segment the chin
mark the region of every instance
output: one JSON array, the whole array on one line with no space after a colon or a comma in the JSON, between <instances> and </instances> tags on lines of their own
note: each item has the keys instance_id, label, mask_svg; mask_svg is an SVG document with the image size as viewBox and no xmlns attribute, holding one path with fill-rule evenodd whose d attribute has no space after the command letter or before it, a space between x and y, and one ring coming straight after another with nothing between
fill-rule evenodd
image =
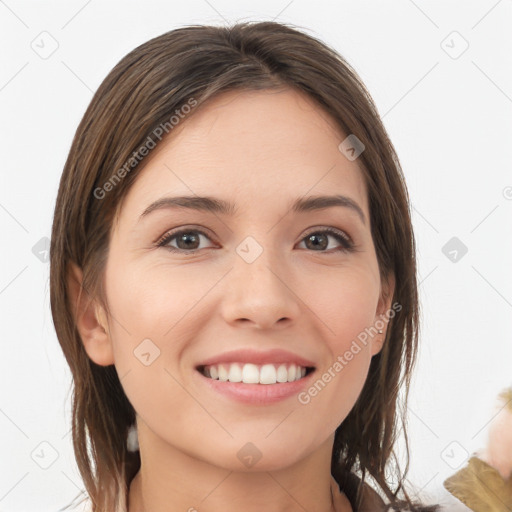
<instances>
[{"instance_id":1,"label":"chin","mask_svg":"<svg viewBox=\"0 0 512 512\"><path fill-rule=\"evenodd\" d=\"M281 470L291 466L298 462L304 455L298 448L304 442L299 440L295 442L284 443L280 437L273 440L263 438L265 434L261 434L261 439L252 437L237 436L227 442L225 441L211 439L211 443L201 443L201 446L195 445L192 450L186 450L188 456L202 461L206 464L218 467L229 471L245 473L252 473Z\"/></svg>"}]
</instances>

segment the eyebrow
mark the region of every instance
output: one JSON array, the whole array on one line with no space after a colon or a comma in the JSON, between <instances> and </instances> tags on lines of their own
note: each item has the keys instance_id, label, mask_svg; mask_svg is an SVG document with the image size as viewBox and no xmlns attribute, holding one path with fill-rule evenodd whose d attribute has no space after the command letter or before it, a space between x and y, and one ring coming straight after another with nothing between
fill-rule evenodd
<instances>
[{"instance_id":1,"label":"eyebrow","mask_svg":"<svg viewBox=\"0 0 512 512\"><path fill-rule=\"evenodd\" d=\"M237 210L234 204L221 199L207 196L179 196L175 197L163 197L150 204L142 213L139 218L139 221L155 210L177 208L188 209L232 216ZM300 213L325 209L333 207L342 207L347 208L355 212L364 224L366 224L366 218L364 213L360 206L354 200L349 197L341 195L334 195L332 196L312 196L296 199L290 206L291 211Z\"/></svg>"}]
</instances>

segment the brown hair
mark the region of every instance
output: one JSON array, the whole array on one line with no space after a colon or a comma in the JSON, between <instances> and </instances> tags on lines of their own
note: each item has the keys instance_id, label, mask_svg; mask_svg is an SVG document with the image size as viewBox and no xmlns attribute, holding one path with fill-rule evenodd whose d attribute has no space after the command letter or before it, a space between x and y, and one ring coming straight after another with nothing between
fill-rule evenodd
<instances>
[{"instance_id":1,"label":"brown hair","mask_svg":"<svg viewBox=\"0 0 512 512\"><path fill-rule=\"evenodd\" d=\"M76 131L62 175L56 202L50 249L50 281L51 307L56 333L73 376L72 437L77 463L95 512L126 510L127 494L131 480L140 467L140 453L126 451L127 428L135 422L135 411L125 395L114 366L99 366L88 358L75 324L68 285L70 262L74 262L83 272L82 288L90 298L97 298L109 311L102 285L110 235L124 197L152 155L138 159L140 149L161 125L172 136L170 118L192 99L199 105L225 91L293 88L306 94L330 115L344 133L355 135L366 147L357 159L367 187L372 235L382 279L395 276L394 300L402 307L390 321L383 349L373 357L365 385L351 412L336 430L331 469L333 475L358 509L366 476L370 476L390 502L414 507L404 487L409 457L406 443L407 466L402 474L396 464L397 486L391 486L387 480L400 420L406 442L405 411L411 374L417 351L419 310L416 274L415 245L410 216L409 199L400 164L370 95L353 69L339 54L320 41L290 26L274 22L238 23L230 27L192 25L167 32L135 48L114 67L97 90ZM360 474L360 483L355 489L352 477L356 471ZM401 399L398 393L405 383L405 393Z\"/></svg>"}]
</instances>

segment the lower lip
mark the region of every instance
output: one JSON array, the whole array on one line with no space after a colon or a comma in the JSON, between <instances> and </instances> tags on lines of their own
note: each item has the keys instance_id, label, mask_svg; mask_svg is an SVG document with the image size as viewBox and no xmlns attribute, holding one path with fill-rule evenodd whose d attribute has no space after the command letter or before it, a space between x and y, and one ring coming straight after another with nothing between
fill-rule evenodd
<instances>
[{"instance_id":1,"label":"lower lip","mask_svg":"<svg viewBox=\"0 0 512 512\"><path fill-rule=\"evenodd\" d=\"M269 404L277 402L298 394L310 383L312 377L316 372L316 370L311 371L309 374L298 380L291 382L271 384L253 384L235 383L227 381L222 381L204 376L200 371L194 370L201 380L204 383L211 389L239 402L249 404Z\"/></svg>"}]
</instances>

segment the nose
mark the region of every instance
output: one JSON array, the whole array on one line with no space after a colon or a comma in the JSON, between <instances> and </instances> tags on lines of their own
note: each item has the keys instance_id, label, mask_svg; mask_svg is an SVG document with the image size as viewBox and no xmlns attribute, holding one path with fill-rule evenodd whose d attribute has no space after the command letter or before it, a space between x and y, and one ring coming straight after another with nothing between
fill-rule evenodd
<instances>
[{"instance_id":1,"label":"nose","mask_svg":"<svg viewBox=\"0 0 512 512\"><path fill-rule=\"evenodd\" d=\"M243 326L264 329L289 326L296 321L300 313L300 298L293 292L294 284L291 277L291 273L284 268L283 263L279 264L269 251L265 250L254 262L249 263L237 255L234 259L234 266L226 277L224 292L222 296L222 314L226 322L237 327Z\"/></svg>"}]
</instances>

